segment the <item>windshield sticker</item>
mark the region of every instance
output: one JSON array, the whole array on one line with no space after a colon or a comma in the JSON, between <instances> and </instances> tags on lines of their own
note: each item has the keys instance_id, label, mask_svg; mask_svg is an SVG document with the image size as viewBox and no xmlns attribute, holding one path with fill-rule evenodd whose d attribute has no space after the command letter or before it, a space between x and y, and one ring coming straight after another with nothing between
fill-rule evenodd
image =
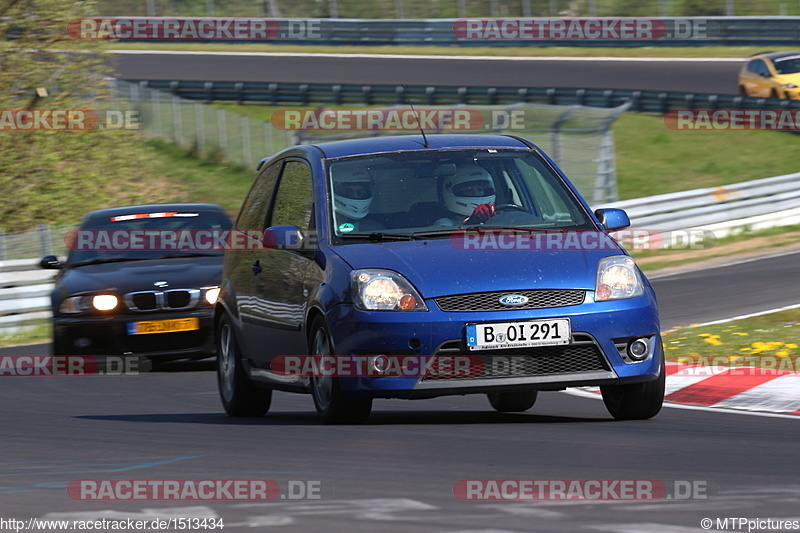
<instances>
[{"instance_id":1,"label":"windshield sticker","mask_svg":"<svg viewBox=\"0 0 800 533\"><path fill-rule=\"evenodd\" d=\"M339 225L339 231L342 233L347 233L351 232L355 230L355 226L351 223L343 223Z\"/></svg>"}]
</instances>

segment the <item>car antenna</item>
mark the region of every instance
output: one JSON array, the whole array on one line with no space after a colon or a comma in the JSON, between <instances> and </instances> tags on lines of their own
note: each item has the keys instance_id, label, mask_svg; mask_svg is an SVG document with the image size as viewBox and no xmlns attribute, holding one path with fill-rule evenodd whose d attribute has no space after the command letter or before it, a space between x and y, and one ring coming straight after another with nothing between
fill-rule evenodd
<instances>
[{"instance_id":1,"label":"car antenna","mask_svg":"<svg viewBox=\"0 0 800 533\"><path fill-rule=\"evenodd\" d=\"M404 85L401 85L403 91L403 95L407 100L415 117L416 117L420 131L424 141L424 148L430 148L430 146L425 133L423 129L421 120L414 108L413 104L410 99L407 99L406 89Z\"/></svg>"}]
</instances>

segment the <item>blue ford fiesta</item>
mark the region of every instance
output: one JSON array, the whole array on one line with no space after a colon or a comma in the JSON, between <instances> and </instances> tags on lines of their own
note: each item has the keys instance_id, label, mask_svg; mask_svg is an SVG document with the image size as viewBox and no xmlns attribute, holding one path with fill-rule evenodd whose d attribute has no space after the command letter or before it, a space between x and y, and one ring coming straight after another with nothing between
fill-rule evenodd
<instances>
[{"instance_id":1,"label":"blue ford fiesta","mask_svg":"<svg viewBox=\"0 0 800 533\"><path fill-rule=\"evenodd\" d=\"M432 135L347 140L292 147L263 162L236 222L237 244L226 251L220 296L215 309L219 391L225 409L232 416L261 416L269 410L273 390L311 393L319 416L327 423L359 423L368 419L375 398L430 398L445 395L486 394L492 408L504 412L521 412L533 407L539 391L556 391L570 387L599 386L607 409L616 419L647 419L659 413L664 397L664 360L655 293L640 269L608 232L629 226L627 214L614 208L592 212L566 177L544 153L526 140L508 136Z\"/></svg>"}]
</instances>

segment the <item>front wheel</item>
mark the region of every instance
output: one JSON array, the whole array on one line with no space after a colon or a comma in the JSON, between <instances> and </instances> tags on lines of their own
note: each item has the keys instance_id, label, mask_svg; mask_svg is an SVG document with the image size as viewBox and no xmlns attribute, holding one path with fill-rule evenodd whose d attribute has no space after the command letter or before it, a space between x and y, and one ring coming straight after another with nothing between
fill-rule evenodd
<instances>
[{"instance_id":1,"label":"front wheel","mask_svg":"<svg viewBox=\"0 0 800 533\"><path fill-rule=\"evenodd\" d=\"M344 397L340 389L340 378L328 375L321 375L311 377L311 391L317 413L325 424L357 424L365 422L370 416L372 405L372 399L355 399ZM319 317L312 322L310 342L310 352L316 358L330 356L332 351L330 337L323 319ZM321 364L316 367L321 368Z\"/></svg>"},{"instance_id":2,"label":"front wheel","mask_svg":"<svg viewBox=\"0 0 800 533\"><path fill-rule=\"evenodd\" d=\"M226 314L219 321L216 338L217 346L217 372L220 395L224 408L227 414L234 417L256 417L264 415L270 409L272 394L272 390L258 387L252 383L246 374L242 365L240 349L234 330Z\"/></svg>"},{"instance_id":3,"label":"front wheel","mask_svg":"<svg viewBox=\"0 0 800 533\"><path fill-rule=\"evenodd\" d=\"M662 406L665 392L665 365L662 357L659 377L654 381L624 385L601 386L602 398L607 409L614 418L620 420L640 420L652 418L659 412Z\"/></svg>"},{"instance_id":4,"label":"front wheel","mask_svg":"<svg viewBox=\"0 0 800 533\"><path fill-rule=\"evenodd\" d=\"M538 391L526 391L499 393L491 393L487 394L489 402L494 409L500 412L523 412L531 408L536 402L538 395Z\"/></svg>"}]
</instances>

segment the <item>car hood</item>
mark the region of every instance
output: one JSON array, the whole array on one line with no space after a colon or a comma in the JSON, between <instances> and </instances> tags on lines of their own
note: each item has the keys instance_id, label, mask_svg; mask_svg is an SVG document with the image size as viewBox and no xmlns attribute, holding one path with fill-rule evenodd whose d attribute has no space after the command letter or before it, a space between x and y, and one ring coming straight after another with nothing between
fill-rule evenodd
<instances>
[{"instance_id":1,"label":"car hood","mask_svg":"<svg viewBox=\"0 0 800 533\"><path fill-rule=\"evenodd\" d=\"M163 289L198 288L219 285L221 280L222 256L210 257L180 258L135 261L81 266L64 269L60 282L69 294L81 293L93 291L114 291L122 294L135 291L144 291L161 290L153 284L164 280L169 285Z\"/></svg>"},{"instance_id":2,"label":"car hood","mask_svg":"<svg viewBox=\"0 0 800 533\"><path fill-rule=\"evenodd\" d=\"M408 241L377 243L355 243L336 246L335 250L353 269L372 268L383 268L395 271L403 275L420 291L423 299L455 294L492 291L534 289L558 289L565 288L595 290L597 264L601 258L624 253L621 249L583 250L464 250L455 245L448 239L433 239L426 241Z\"/></svg>"},{"instance_id":3,"label":"car hood","mask_svg":"<svg viewBox=\"0 0 800 533\"><path fill-rule=\"evenodd\" d=\"M790 84L788 83L794 84L800 86L800 73L795 73L791 74L781 74L776 77L776 81L781 84Z\"/></svg>"}]
</instances>

